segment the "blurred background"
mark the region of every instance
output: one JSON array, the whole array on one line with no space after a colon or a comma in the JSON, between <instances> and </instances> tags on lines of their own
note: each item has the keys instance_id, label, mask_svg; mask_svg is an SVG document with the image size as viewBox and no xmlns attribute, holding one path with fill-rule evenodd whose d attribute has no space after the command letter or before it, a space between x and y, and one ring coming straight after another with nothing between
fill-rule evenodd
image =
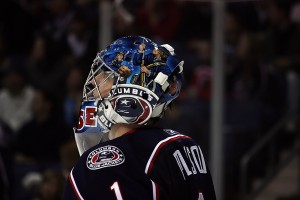
<instances>
[{"instance_id":1,"label":"blurred background","mask_svg":"<svg viewBox=\"0 0 300 200\"><path fill-rule=\"evenodd\" d=\"M194 138L201 146L209 166L216 170L218 166L211 166L213 146L212 136L212 108L214 77L214 52L217 47L213 35L220 31L223 38L221 68L222 66L221 123L222 144L219 153L222 170L220 181L217 185L218 197L225 200L259 199L266 200L300 200L299 114L300 30L300 0L223 0L224 12L222 16L222 27L218 31L213 25L216 14L213 5L216 1L202 0L25 0L1 0L0 8L0 200L55 200L60 198L68 173L79 157L73 135L72 127L77 125L78 112L84 82L96 53L118 37L129 35L143 35L159 43L168 43L174 47L177 54L185 60L184 72L185 80L181 95L159 126L176 129Z\"/></svg>"}]
</instances>

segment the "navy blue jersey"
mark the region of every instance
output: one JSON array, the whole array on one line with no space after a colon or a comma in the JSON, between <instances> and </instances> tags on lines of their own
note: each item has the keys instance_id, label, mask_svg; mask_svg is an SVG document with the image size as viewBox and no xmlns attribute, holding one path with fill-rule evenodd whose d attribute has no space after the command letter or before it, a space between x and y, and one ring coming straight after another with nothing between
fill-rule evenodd
<instances>
[{"instance_id":1,"label":"navy blue jersey","mask_svg":"<svg viewBox=\"0 0 300 200\"><path fill-rule=\"evenodd\" d=\"M71 172L68 179L64 194L63 199L114 200L160 200L212 200L216 199L213 186L212 180L201 150L198 144L189 137L168 129L139 129L112 140L101 143L93 147L83 154L80 159Z\"/></svg>"}]
</instances>

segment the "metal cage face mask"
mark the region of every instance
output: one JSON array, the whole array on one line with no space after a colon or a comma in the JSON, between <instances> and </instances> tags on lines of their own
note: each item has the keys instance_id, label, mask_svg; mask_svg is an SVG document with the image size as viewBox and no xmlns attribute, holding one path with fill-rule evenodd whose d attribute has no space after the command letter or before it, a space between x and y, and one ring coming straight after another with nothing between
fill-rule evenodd
<instances>
[{"instance_id":1,"label":"metal cage face mask","mask_svg":"<svg viewBox=\"0 0 300 200\"><path fill-rule=\"evenodd\" d=\"M178 96L181 86L181 82L183 62L175 55L174 50L170 45L159 45L144 37L124 37L115 41L104 50L97 54L92 66L84 87L83 98L83 103L93 101L96 108L95 117L100 125L106 129L110 129L113 124L121 123L128 124L146 124L151 117L160 117L168 104ZM178 84L176 91L170 95L168 92L168 87L175 82Z\"/></svg>"},{"instance_id":2,"label":"metal cage face mask","mask_svg":"<svg viewBox=\"0 0 300 200\"><path fill-rule=\"evenodd\" d=\"M108 67L106 65L101 59L98 55L97 55L96 59L95 59L88 76L84 86L83 95L83 101L100 100L100 101L106 99L110 96L110 92L114 84L117 83L120 78L119 74L118 74Z\"/></svg>"}]
</instances>

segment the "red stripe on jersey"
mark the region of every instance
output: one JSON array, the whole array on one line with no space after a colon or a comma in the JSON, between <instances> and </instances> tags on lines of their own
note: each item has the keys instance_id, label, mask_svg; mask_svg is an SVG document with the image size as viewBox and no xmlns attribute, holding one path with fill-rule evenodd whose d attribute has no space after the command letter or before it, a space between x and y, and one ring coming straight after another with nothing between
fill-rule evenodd
<instances>
[{"instance_id":1,"label":"red stripe on jersey","mask_svg":"<svg viewBox=\"0 0 300 200\"><path fill-rule=\"evenodd\" d=\"M155 182L156 192L156 200L159 200L160 199L159 190L159 189L156 183Z\"/></svg>"},{"instance_id":2,"label":"red stripe on jersey","mask_svg":"<svg viewBox=\"0 0 300 200\"><path fill-rule=\"evenodd\" d=\"M153 200L159 200L160 199L159 194L159 188L157 184L153 181L150 179L152 183L153 193Z\"/></svg>"},{"instance_id":3,"label":"red stripe on jersey","mask_svg":"<svg viewBox=\"0 0 300 200\"><path fill-rule=\"evenodd\" d=\"M151 173L154 162L158 154L163 147L167 144L168 144L173 141L183 138L191 138L185 135L174 135L176 136L169 137L159 142L154 149L149 159L148 160L145 171L146 174L149 175Z\"/></svg>"},{"instance_id":4,"label":"red stripe on jersey","mask_svg":"<svg viewBox=\"0 0 300 200\"><path fill-rule=\"evenodd\" d=\"M123 134L124 135L135 133L136 131L137 130L133 129L131 130L130 130Z\"/></svg>"},{"instance_id":5,"label":"red stripe on jersey","mask_svg":"<svg viewBox=\"0 0 300 200\"><path fill-rule=\"evenodd\" d=\"M83 200L83 199L79 192L73 177L72 172L74 170L72 170L68 178L70 183L71 183L71 185L76 196L78 200Z\"/></svg>"}]
</instances>

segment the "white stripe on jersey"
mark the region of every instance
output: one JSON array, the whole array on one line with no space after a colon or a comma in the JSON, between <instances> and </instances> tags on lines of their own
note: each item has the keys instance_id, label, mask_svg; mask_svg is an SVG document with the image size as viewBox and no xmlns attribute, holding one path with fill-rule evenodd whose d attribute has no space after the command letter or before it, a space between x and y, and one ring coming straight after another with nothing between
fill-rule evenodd
<instances>
[{"instance_id":1,"label":"white stripe on jersey","mask_svg":"<svg viewBox=\"0 0 300 200\"><path fill-rule=\"evenodd\" d=\"M169 141L170 140L178 138L180 138L184 137L184 138L188 137L188 136L180 134L172 136L160 141L155 147L149 159L148 160L145 170L145 173L148 174L149 168L152 162L154 157L157 152L157 151L161 145Z\"/></svg>"},{"instance_id":2,"label":"white stripe on jersey","mask_svg":"<svg viewBox=\"0 0 300 200\"><path fill-rule=\"evenodd\" d=\"M157 196L156 185L151 179L153 191L153 200L156 200L157 199L156 194Z\"/></svg>"},{"instance_id":3,"label":"white stripe on jersey","mask_svg":"<svg viewBox=\"0 0 300 200\"><path fill-rule=\"evenodd\" d=\"M77 191L75 191L77 195L78 198L79 196L80 200L84 200L84 199L81 195L78 189L73 176L73 168L70 173L70 177L72 182L73 188Z\"/></svg>"}]
</instances>

